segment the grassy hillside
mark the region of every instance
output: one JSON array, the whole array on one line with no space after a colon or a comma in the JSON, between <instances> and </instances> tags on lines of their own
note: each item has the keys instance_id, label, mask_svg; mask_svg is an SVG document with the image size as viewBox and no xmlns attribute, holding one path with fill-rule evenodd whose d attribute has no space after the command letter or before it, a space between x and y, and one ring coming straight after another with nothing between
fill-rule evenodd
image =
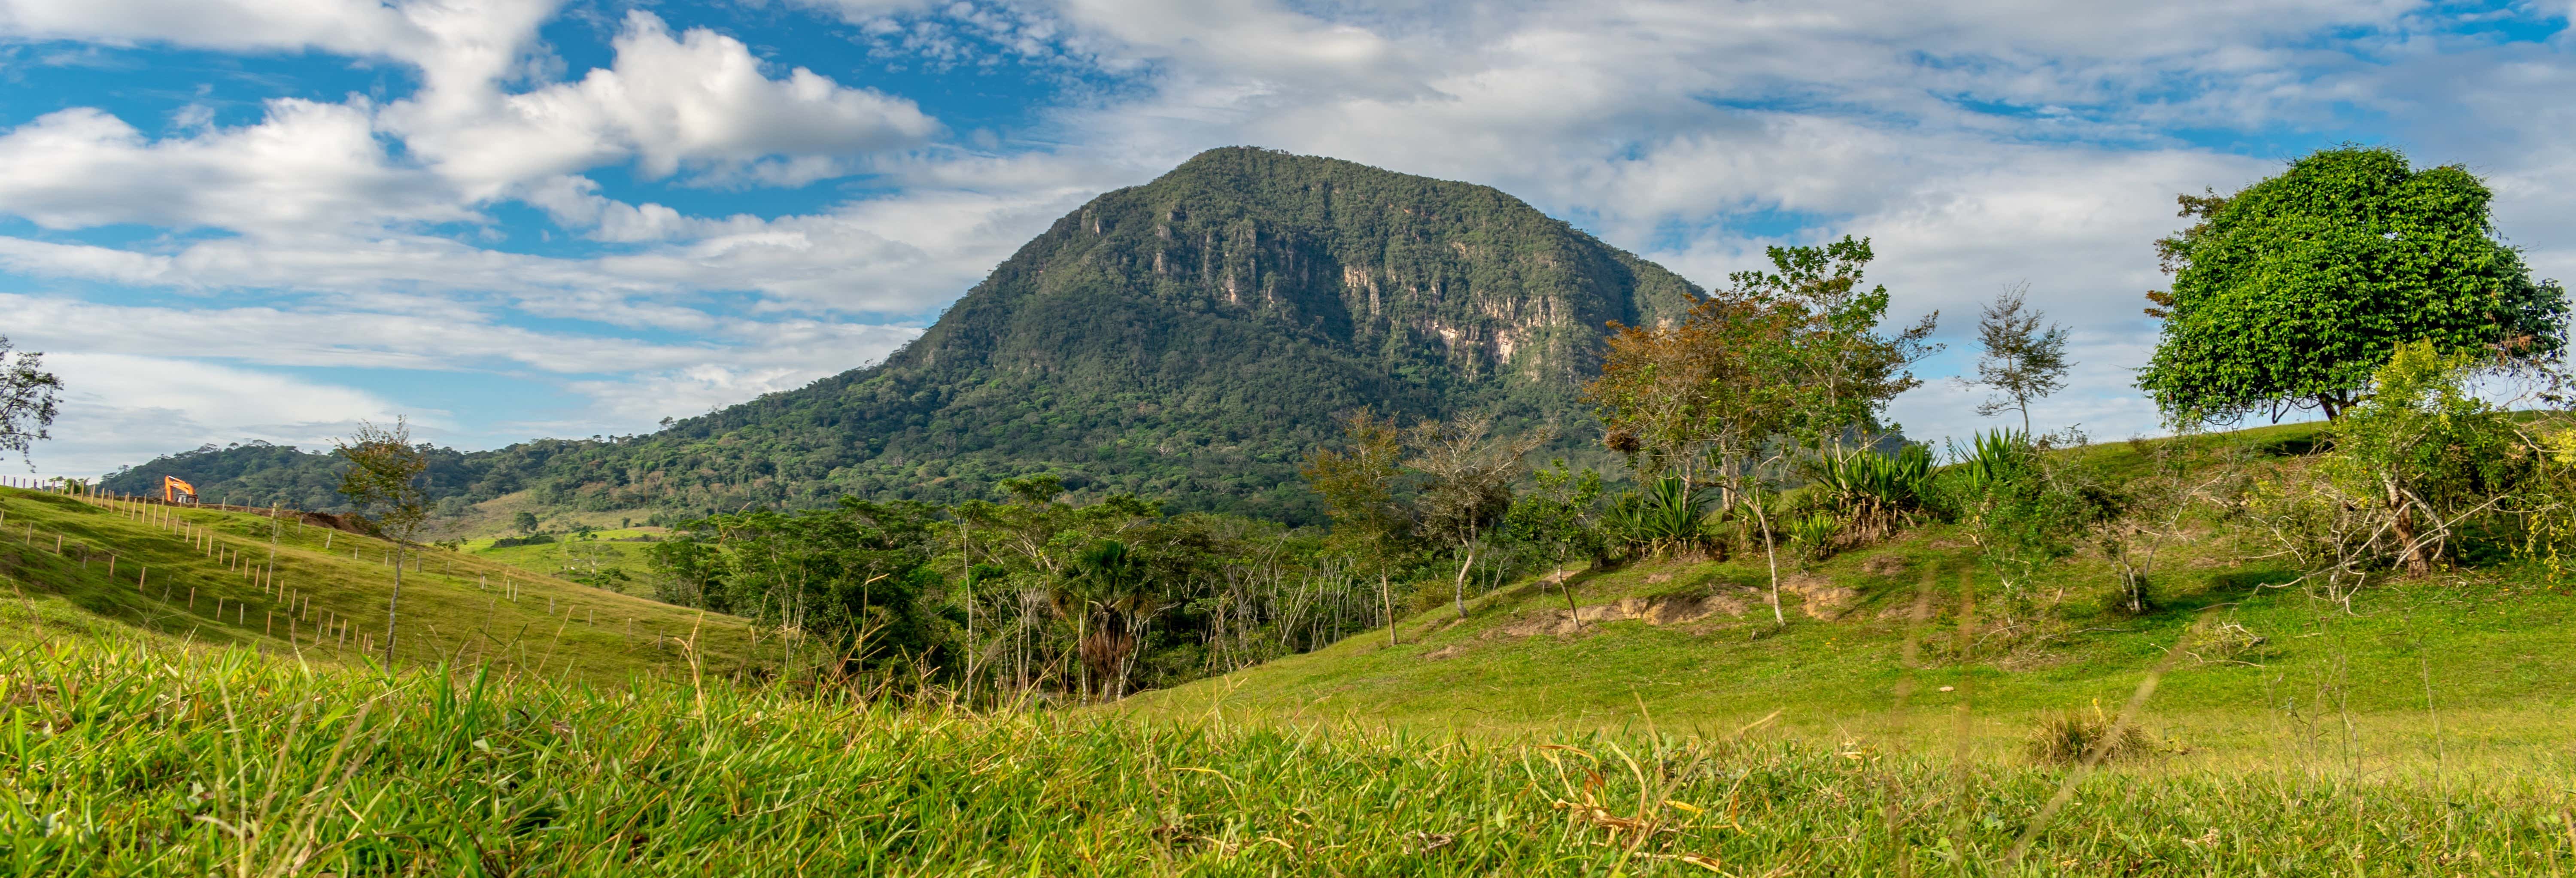
<instances>
[{"instance_id":1,"label":"grassy hillside","mask_svg":"<svg viewBox=\"0 0 2576 878\"><path fill-rule=\"evenodd\" d=\"M1973 746L1994 755L2013 755L2041 718L2066 710L2118 709L2178 640L2189 640L2149 701L2149 726L2200 757L2525 759L2534 752L2576 753L2576 586L2510 566L2375 584L2343 604L2314 596L2237 532L2203 524L2161 555L2149 613L2123 613L2109 563L2087 552L2047 569L2031 588L2037 600L2058 605L2058 622L2014 633L1996 621L1999 586L1959 526L1916 527L1892 542L1813 563L1783 562L1785 627L1772 621L1765 559L1663 560L1573 574L1569 584L1583 624L1567 619L1567 594L1546 581L1524 581L1472 601L1463 621L1445 604L1406 619L1393 646L1383 629L1310 653L1133 699L1121 708L1145 716L1315 722L1355 717L1415 728L1517 732L1671 725L1728 729L1778 713L1770 724L1816 739L1892 733L1923 746L1955 746L1957 710L1967 709ZM2251 451L2302 452L2315 427L2300 424L2226 436ZM2113 443L2067 452L2114 476L2145 464L2139 448ZM1983 602L1972 610L1971 661L1958 660L1963 577ZM1903 659L1909 640L1918 646L1917 670L1908 672Z\"/></svg>"},{"instance_id":2,"label":"grassy hillside","mask_svg":"<svg viewBox=\"0 0 2576 878\"><path fill-rule=\"evenodd\" d=\"M497 546L500 537L484 536L462 541L462 550L474 557L524 570L621 593L641 596L650 594L649 565L645 555L653 541L668 533L662 529L617 528L586 533L553 534L554 541L529 545Z\"/></svg>"},{"instance_id":3,"label":"grassy hillside","mask_svg":"<svg viewBox=\"0 0 2576 878\"><path fill-rule=\"evenodd\" d=\"M0 650L0 869L12 874L661 875L1863 875L2564 874L2570 868L2564 758L2472 771L2321 775L2278 764L2216 773L2149 765L2074 776L2053 768L1944 764L1859 741L1816 747L1733 733L1550 733L1513 741L1351 727L1293 730L1225 723L1132 723L1097 714L980 715L675 679L610 691L534 678L345 671L232 649L142 644L129 639L57 636Z\"/></svg>"},{"instance_id":4,"label":"grassy hillside","mask_svg":"<svg viewBox=\"0 0 2576 878\"><path fill-rule=\"evenodd\" d=\"M256 514L106 501L0 488L0 572L26 600L18 610L42 621L94 629L124 627L186 642L245 646L329 662L359 662L383 638L393 578L386 541ZM741 621L579 585L466 553L432 549L417 555L403 582L397 655L405 663L488 662L509 671L607 681L688 668L678 642L695 632L703 666L728 673L743 667L753 641ZM0 632L0 638L27 636L32 625Z\"/></svg>"}]
</instances>

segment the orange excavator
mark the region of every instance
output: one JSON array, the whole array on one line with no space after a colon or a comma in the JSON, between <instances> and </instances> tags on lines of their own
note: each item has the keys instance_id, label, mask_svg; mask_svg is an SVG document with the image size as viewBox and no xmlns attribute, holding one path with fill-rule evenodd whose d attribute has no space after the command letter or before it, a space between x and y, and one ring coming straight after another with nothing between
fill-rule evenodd
<instances>
[{"instance_id":1,"label":"orange excavator","mask_svg":"<svg viewBox=\"0 0 2576 878\"><path fill-rule=\"evenodd\" d=\"M164 499L166 503L177 504L193 504L197 502L196 489L188 482L172 476L164 476Z\"/></svg>"}]
</instances>

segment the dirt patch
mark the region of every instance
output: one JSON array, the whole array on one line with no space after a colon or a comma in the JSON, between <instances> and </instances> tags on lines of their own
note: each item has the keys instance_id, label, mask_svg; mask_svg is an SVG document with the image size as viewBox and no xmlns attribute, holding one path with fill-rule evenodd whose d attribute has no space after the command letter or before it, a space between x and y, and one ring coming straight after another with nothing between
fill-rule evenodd
<instances>
[{"instance_id":1,"label":"dirt patch","mask_svg":"<svg viewBox=\"0 0 2576 878\"><path fill-rule=\"evenodd\" d=\"M1424 660L1435 661L1450 659L1462 654L1465 650L1463 645L1454 644L1421 655Z\"/></svg>"},{"instance_id":2,"label":"dirt patch","mask_svg":"<svg viewBox=\"0 0 2576 878\"><path fill-rule=\"evenodd\" d=\"M1734 617L1742 617L1750 606L1743 594L1717 594L1703 597L1681 596L1654 598L1629 597L1610 603L1580 607L1571 612L1559 609L1526 616L1510 624L1488 632L1487 636L1505 636L1572 635L1592 623L1635 620L1659 627L1677 626L1700 621L1721 613Z\"/></svg>"},{"instance_id":3,"label":"dirt patch","mask_svg":"<svg viewBox=\"0 0 2576 878\"><path fill-rule=\"evenodd\" d=\"M1673 579L1673 575L1669 573L1657 573L1648 575L1645 579L1646 584L1657 584L1669 582Z\"/></svg>"},{"instance_id":4,"label":"dirt patch","mask_svg":"<svg viewBox=\"0 0 2576 878\"><path fill-rule=\"evenodd\" d=\"M1867 559L1859 566L1862 572L1869 575L1894 577L1903 573L1911 566L1909 560L1902 555L1886 554Z\"/></svg>"},{"instance_id":5,"label":"dirt patch","mask_svg":"<svg viewBox=\"0 0 2576 878\"><path fill-rule=\"evenodd\" d=\"M1856 602L1860 596L1858 590L1834 585L1828 580L1809 574L1798 574L1781 581L1781 591L1801 597L1802 608L1809 616L1820 620L1831 621L1838 618Z\"/></svg>"},{"instance_id":6,"label":"dirt patch","mask_svg":"<svg viewBox=\"0 0 2576 878\"><path fill-rule=\"evenodd\" d=\"M299 521L304 525L328 528L361 535L370 533L362 521L354 516L348 516L317 512L306 512L299 516Z\"/></svg>"}]
</instances>

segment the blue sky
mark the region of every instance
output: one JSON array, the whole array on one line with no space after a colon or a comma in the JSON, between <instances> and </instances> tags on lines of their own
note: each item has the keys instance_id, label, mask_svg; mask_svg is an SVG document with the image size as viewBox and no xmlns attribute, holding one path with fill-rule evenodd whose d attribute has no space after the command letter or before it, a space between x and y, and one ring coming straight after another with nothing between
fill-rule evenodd
<instances>
[{"instance_id":1,"label":"blue sky","mask_svg":"<svg viewBox=\"0 0 2576 878\"><path fill-rule=\"evenodd\" d=\"M0 0L0 333L46 356L71 389L37 470L88 475L194 445L255 439L317 447L361 420L409 416L425 438L472 449L543 436L626 434L872 362L911 337L1028 236L1098 192L1145 181L1203 148L1248 143L1494 185L1707 285L1757 263L1763 245L1870 235L1899 313L1940 310L1950 343L1893 413L1917 437L1956 436L1985 425L1950 377L1972 363L1964 338L1978 302L2014 282L2075 333L2076 379L2035 420L2112 439L2157 429L2128 377L2154 343L2139 294L2162 285L2147 241L2174 228L2173 193L2238 187L2317 147L2350 141L2399 146L2423 162L2468 164L2496 187L2499 226L2545 277L2576 277L2576 40L2566 31L2570 4L2189 0L2160 4L1767 2L1288 3L1271 0L752 0L694 3L611 0Z\"/></svg>"}]
</instances>

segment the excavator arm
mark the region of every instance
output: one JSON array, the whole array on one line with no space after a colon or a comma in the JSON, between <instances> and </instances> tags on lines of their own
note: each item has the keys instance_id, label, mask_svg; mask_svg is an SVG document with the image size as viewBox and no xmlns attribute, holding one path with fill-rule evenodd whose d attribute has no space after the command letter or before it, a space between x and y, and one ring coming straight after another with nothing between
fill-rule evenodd
<instances>
[{"instance_id":1,"label":"excavator arm","mask_svg":"<svg viewBox=\"0 0 2576 878\"><path fill-rule=\"evenodd\" d=\"M164 502L175 504L193 504L197 502L196 489L188 482L173 476L164 476Z\"/></svg>"}]
</instances>

